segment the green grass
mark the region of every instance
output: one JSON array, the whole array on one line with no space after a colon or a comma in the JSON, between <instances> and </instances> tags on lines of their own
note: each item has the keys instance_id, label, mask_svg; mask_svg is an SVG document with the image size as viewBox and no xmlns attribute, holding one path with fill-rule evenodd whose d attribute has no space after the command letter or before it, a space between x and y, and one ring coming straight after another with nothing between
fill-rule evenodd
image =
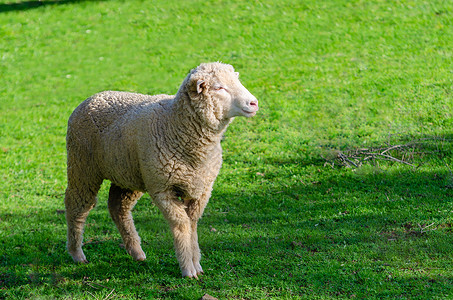
<instances>
[{"instance_id":1,"label":"green grass","mask_svg":"<svg viewBox=\"0 0 453 300\"><path fill-rule=\"evenodd\" d=\"M223 299L453 299L453 123L452 119L453 43L453 4L448 1L340 1L234 1L137 1L37 1L12 3L0 0L0 299L199 299L204 293ZM102 187L97 208L90 213L85 234L85 251L91 264L75 265L65 250L64 192L65 188L65 125L72 110L84 99L97 92L108 89L150 93L175 93L187 72L201 62L221 61L235 65L245 86L260 100L260 112L252 119L237 118L227 132L223 144L225 161L199 229L205 275L198 281L181 278L165 219L145 195L133 212L148 260L136 263L119 246L121 239L106 210L107 183ZM410 157L416 168L397 163L379 161L356 169L327 165L321 155L327 152L402 143L431 137Z\"/></svg>"}]
</instances>

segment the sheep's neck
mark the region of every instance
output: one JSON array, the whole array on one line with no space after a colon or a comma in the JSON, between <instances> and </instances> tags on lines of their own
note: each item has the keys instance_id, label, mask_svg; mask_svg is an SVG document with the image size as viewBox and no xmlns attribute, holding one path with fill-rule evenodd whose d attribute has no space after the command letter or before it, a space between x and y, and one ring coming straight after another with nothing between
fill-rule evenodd
<instances>
[{"instance_id":1,"label":"sheep's neck","mask_svg":"<svg viewBox=\"0 0 453 300\"><path fill-rule=\"evenodd\" d=\"M187 99L177 99L174 101L170 118L173 128L172 133L178 140L182 141L181 145L182 154L192 161L201 161L209 156L209 153L219 145L221 139L231 120L220 121L218 128L209 127L202 118L202 117L197 114L189 104Z\"/></svg>"}]
</instances>

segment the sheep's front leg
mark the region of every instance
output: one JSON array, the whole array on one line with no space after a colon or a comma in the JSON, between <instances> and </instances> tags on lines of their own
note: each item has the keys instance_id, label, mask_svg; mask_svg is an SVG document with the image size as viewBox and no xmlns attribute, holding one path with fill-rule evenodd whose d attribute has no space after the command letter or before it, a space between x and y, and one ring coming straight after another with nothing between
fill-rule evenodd
<instances>
[{"instance_id":1,"label":"sheep's front leg","mask_svg":"<svg viewBox=\"0 0 453 300\"><path fill-rule=\"evenodd\" d=\"M169 223L174 239L174 247L183 277L197 278L197 271L193 263L192 229L191 221L186 211L186 206L171 192L164 192L154 196L154 201L163 214L166 219Z\"/></svg>"},{"instance_id":2,"label":"sheep's front leg","mask_svg":"<svg viewBox=\"0 0 453 300\"><path fill-rule=\"evenodd\" d=\"M203 270L200 264L201 255L198 241L197 226L198 221L202 215L210 196L210 189L208 189L199 199L195 200L187 200L185 201L187 213L191 221L191 228L192 230L191 239L193 255L192 260L197 274L203 273Z\"/></svg>"},{"instance_id":3,"label":"sheep's front leg","mask_svg":"<svg viewBox=\"0 0 453 300\"><path fill-rule=\"evenodd\" d=\"M191 224L192 232L191 239L193 255L192 261L197 275L202 274L203 270L200 264L201 256L201 254L198 242L197 225L198 220L191 220Z\"/></svg>"}]
</instances>

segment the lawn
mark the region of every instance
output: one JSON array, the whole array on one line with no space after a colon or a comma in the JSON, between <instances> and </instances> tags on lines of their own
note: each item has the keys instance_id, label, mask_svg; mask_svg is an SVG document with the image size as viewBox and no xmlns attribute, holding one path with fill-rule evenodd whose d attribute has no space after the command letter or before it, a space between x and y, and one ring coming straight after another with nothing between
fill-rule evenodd
<instances>
[{"instance_id":1,"label":"lawn","mask_svg":"<svg viewBox=\"0 0 453 300\"><path fill-rule=\"evenodd\" d=\"M100 1L50 0L34 1L0 0L0 299L200 299L204 294L223 299L453 299L453 2L440 0L426 1L345 0L163 1ZM84 249L90 264L76 266L65 249L66 229L63 198L66 185L65 137L68 117L79 103L96 92L107 90L174 94L190 69L207 61L220 61L234 65L244 85L260 100L260 111L253 119L237 118L230 126L223 141L224 163L198 231L205 273L198 281L181 278L168 225L147 194L139 201L133 214L148 260L135 263L120 246L122 241L107 211L108 181L102 186L97 207L88 215Z\"/></svg>"}]
</instances>

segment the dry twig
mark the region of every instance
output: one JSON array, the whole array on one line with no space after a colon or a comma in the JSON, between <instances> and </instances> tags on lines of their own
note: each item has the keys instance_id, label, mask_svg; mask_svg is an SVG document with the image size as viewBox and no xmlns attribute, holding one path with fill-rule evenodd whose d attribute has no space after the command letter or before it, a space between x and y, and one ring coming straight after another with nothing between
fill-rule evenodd
<instances>
[{"instance_id":1,"label":"dry twig","mask_svg":"<svg viewBox=\"0 0 453 300\"><path fill-rule=\"evenodd\" d=\"M432 149L433 141L439 142L437 141L445 142L446 140L442 138L434 137L432 138L425 138L412 141L402 144L391 145L390 141L386 147L380 147L362 148L344 151L332 150L327 157L321 156L327 161L325 162L333 167L337 165L357 168L361 166L366 162L370 162L374 165L379 160L391 161L411 166L415 168L421 166L413 164L414 155L423 155L443 152L439 147L438 142L435 146L435 149Z\"/></svg>"}]
</instances>

